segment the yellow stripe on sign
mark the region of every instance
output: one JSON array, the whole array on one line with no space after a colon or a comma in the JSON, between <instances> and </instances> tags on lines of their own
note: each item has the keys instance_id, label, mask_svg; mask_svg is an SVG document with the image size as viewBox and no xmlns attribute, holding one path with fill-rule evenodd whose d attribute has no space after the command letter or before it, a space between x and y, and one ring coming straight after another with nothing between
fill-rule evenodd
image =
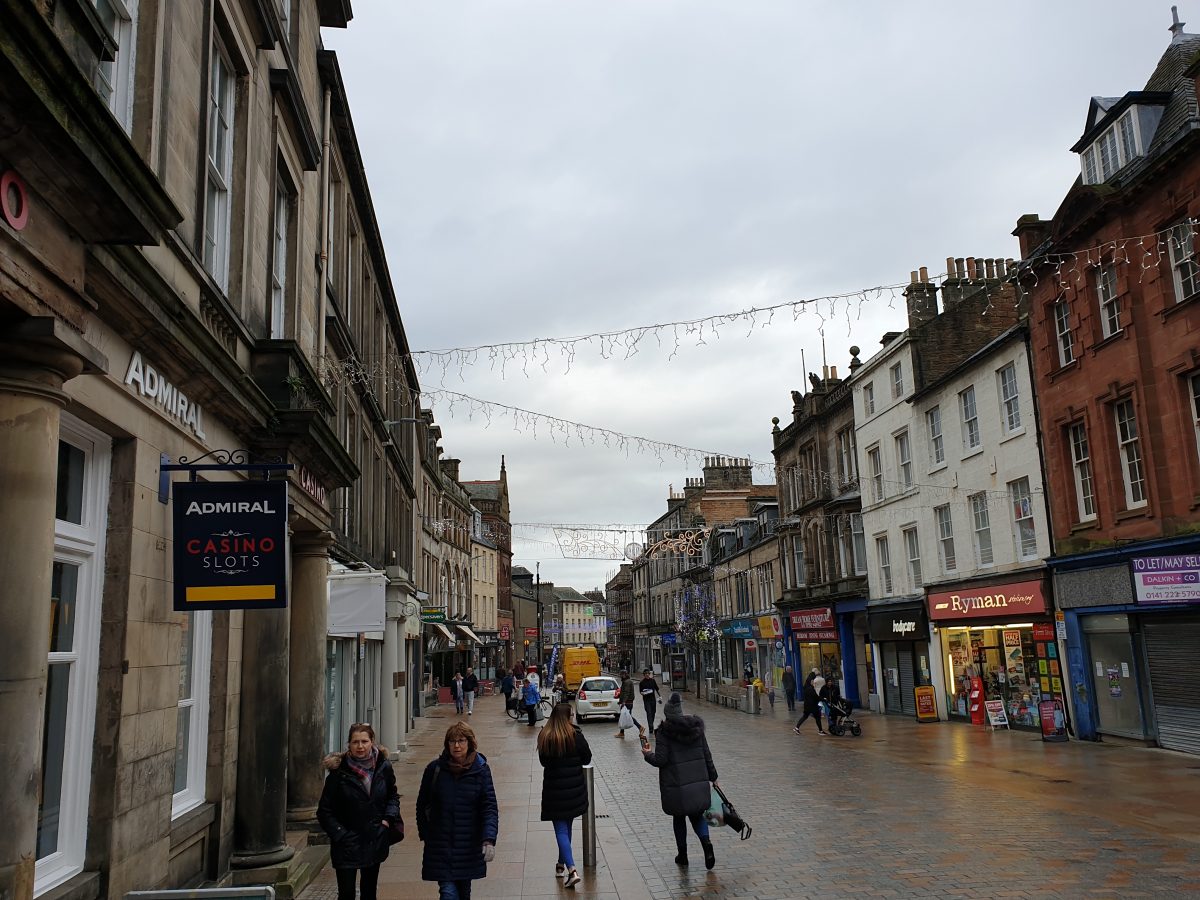
<instances>
[{"instance_id":1,"label":"yellow stripe on sign","mask_svg":"<svg viewBox=\"0 0 1200 900\"><path fill-rule=\"evenodd\" d=\"M276 586L273 584L262 585L213 586L205 587L187 587L185 597L186 602L247 601L267 601L276 599Z\"/></svg>"}]
</instances>

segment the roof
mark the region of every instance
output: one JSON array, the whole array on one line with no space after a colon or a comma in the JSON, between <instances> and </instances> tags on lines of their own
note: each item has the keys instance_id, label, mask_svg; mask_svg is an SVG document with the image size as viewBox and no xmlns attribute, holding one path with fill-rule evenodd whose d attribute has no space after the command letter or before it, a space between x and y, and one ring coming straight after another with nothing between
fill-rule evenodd
<instances>
[{"instance_id":1,"label":"roof","mask_svg":"<svg viewBox=\"0 0 1200 900\"><path fill-rule=\"evenodd\" d=\"M500 481L466 481L460 483L469 493L474 498L489 500L500 500L501 486Z\"/></svg>"},{"instance_id":2,"label":"roof","mask_svg":"<svg viewBox=\"0 0 1200 900\"><path fill-rule=\"evenodd\" d=\"M511 576L531 576L534 574L522 566L513 566L511 569Z\"/></svg>"},{"instance_id":3,"label":"roof","mask_svg":"<svg viewBox=\"0 0 1200 900\"><path fill-rule=\"evenodd\" d=\"M584 603L591 602L573 588L555 586L553 590L555 597L562 601Z\"/></svg>"},{"instance_id":4,"label":"roof","mask_svg":"<svg viewBox=\"0 0 1200 900\"><path fill-rule=\"evenodd\" d=\"M1191 120L1199 118L1194 80L1184 75L1200 51L1200 35L1180 33L1174 37L1145 86L1146 91L1170 91L1172 95L1166 106L1154 137L1147 152L1148 157L1153 154Z\"/></svg>"}]
</instances>

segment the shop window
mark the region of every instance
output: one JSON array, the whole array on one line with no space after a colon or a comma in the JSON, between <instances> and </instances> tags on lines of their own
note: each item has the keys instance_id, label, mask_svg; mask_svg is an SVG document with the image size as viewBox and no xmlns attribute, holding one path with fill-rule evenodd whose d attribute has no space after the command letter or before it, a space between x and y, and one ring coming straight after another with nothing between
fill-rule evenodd
<instances>
[{"instance_id":1,"label":"shop window","mask_svg":"<svg viewBox=\"0 0 1200 900\"><path fill-rule=\"evenodd\" d=\"M893 594L893 585L889 546L887 536L878 536L876 540L876 550L882 594L889 595Z\"/></svg>"},{"instance_id":2,"label":"shop window","mask_svg":"<svg viewBox=\"0 0 1200 900\"><path fill-rule=\"evenodd\" d=\"M1125 492L1126 508L1137 508L1146 504L1147 498L1145 479L1140 446L1140 440L1136 417L1132 400L1127 399L1114 404L1113 411L1118 448L1121 459L1123 480Z\"/></svg>"},{"instance_id":3,"label":"shop window","mask_svg":"<svg viewBox=\"0 0 1200 900\"><path fill-rule=\"evenodd\" d=\"M939 562L943 573L949 573L956 570L956 559L952 518L949 504L937 507L934 510L938 536Z\"/></svg>"},{"instance_id":4,"label":"shop window","mask_svg":"<svg viewBox=\"0 0 1200 900\"><path fill-rule=\"evenodd\" d=\"M1012 504L1015 531L1014 536L1016 547L1017 558L1023 560L1037 558L1037 540L1029 478L1025 477L1009 483L1009 491Z\"/></svg>"},{"instance_id":5,"label":"shop window","mask_svg":"<svg viewBox=\"0 0 1200 900\"><path fill-rule=\"evenodd\" d=\"M1065 298L1061 298L1054 303L1054 316L1057 340L1058 353L1060 366L1065 366L1074 361L1074 341L1069 319L1070 315L1069 305Z\"/></svg>"},{"instance_id":6,"label":"shop window","mask_svg":"<svg viewBox=\"0 0 1200 900\"><path fill-rule=\"evenodd\" d=\"M959 402L961 418L963 453L969 453L981 447L981 434L977 411L974 387L972 386L959 393Z\"/></svg>"},{"instance_id":7,"label":"shop window","mask_svg":"<svg viewBox=\"0 0 1200 900\"><path fill-rule=\"evenodd\" d=\"M42 739L34 894L41 894L83 870L86 839L97 682L110 445L107 437L64 414L60 428L58 480L56 495L55 547L50 586L50 639Z\"/></svg>"},{"instance_id":8,"label":"shop window","mask_svg":"<svg viewBox=\"0 0 1200 900\"><path fill-rule=\"evenodd\" d=\"M969 500L972 514L974 546L976 564L980 566L988 566L993 564L993 554L990 525L989 499L986 492L980 492L970 496Z\"/></svg>"},{"instance_id":9,"label":"shop window","mask_svg":"<svg viewBox=\"0 0 1200 900\"><path fill-rule=\"evenodd\" d=\"M1175 292L1176 302L1182 302L1195 296L1200 289L1200 268L1196 263L1193 225L1186 221L1176 225L1171 229L1168 242Z\"/></svg>"},{"instance_id":10,"label":"shop window","mask_svg":"<svg viewBox=\"0 0 1200 900\"><path fill-rule=\"evenodd\" d=\"M172 818L177 817L203 803L205 794L204 784L207 758L209 678L211 651L211 612L189 612L182 616L180 643L180 675L178 699L174 785L172 801Z\"/></svg>"},{"instance_id":11,"label":"shop window","mask_svg":"<svg viewBox=\"0 0 1200 900\"><path fill-rule=\"evenodd\" d=\"M940 406L935 406L926 412L926 419L930 462L931 466L938 466L945 462L944 440L942 430Z\"/></svg>"},{"instance_id":12,"label":"shop window","mask_svg":"<svg viewBox=\"0 0 1200 900\"><path fill-rule=\"evenodd\" d=\"M1069 435L1072 457L1072 463L1075 491L1077 516L1079 521L1089 521L1096 518L1094 479L1086 426L1082 423L1077 423L1070 426ZM1198 447L1200 447L1200 421L1198 421L1197 431ZM1198 404L1198 416L1200 416L1200 406ZM1200 404L1200 398L1196 402Z\"/></svg>"},{"instance_id":13,"label":"shop window","mask_svg":"<svg viewBox=\"0 0 1200 900\"><path fill-rule=\"evenodd\" d=\"M1002 423L1005 432L1009 434L1016 432L1021 428L1021 415L1019 394L1015 363L1010 363L997 371L998 384L1001 403Z\"/></svg>"}]
</instances>

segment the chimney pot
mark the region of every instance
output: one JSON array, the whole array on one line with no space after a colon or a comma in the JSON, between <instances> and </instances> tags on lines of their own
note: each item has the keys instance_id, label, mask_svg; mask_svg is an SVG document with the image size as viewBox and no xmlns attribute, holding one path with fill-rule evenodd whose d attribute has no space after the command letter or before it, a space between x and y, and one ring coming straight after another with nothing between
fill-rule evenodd
<instances>
[{"instance_id":1,"label":"chimney pot","mask_svg":"<svg viewBox=\"0 0 1200 900\"><path fill-rule=\"evenodd\" d=\"M835 380L837 379L837 370L835 365L830 368L830 377Z\"/></svg>"},{"instance_id":2,"label":"chimney pot","mask_svg":"<svg viewBox=\"0 0 1200 900\"><path fill-rule=\"evenodd\" d=\"M910 283L917 283L918 279L918 272L914 270L910 272Z\"/></svg>"},{"instance_id":3,"label":"chimney pot","mask_svg":"<svg viewBox=\"0 0 1200 900\"><path fill-rule=\"evenodd\" d=\"M923 283L928 283L929 279L927 267L923 266L919 268L919 280Z\"/></svg>"}]
</instances>

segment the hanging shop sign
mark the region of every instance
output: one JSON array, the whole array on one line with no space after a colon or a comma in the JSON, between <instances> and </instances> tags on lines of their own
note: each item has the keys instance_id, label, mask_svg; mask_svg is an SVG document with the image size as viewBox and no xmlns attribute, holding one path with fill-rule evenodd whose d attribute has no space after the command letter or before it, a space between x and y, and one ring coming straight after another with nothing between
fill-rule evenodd
<instances>
[{"instance_id":1,"label":"hanging shop sign","mask_svg":"<svg viewBox=\"0 0 1200 900\"><path fill-rule=\"evenodd\" d=\"M446 620L446 612L445 608L439 607L422 607L420 618L423 623L444 623Z\"/></svg>"},{"instance_id":2,"label":"hanging shop sign","mask_svg":"<svg viewBox=\"0 0 1200 900\"><path fill-rule=\"evenodd\" d=\"M1172 556L1139 557L1131 559L1131 572L1136 602L1140 604L1180 604L1200 602L1200 555L1176 555Z\"/></svg>"},{"instance_id":3,"label":"hanging shop sign","mask_svg":"<svg viewBox=\"0 0 1200 900\"><path fill-rule=\"evenodd\" d=\"M782 635L782 631L780 618L777 616L758 616L758 625L760 637L764 639L774 638Z\"/></svg>"},{"instance_id":4,"label":"hanging shop sign","mask_svg":"<svg viewBox=\"0 0 1200 900\"><path fill-rule=\"evenodd\" d=\"M929 617L936 621L946 621L998 617L1018 617L1045 613L1047 606L1042 581L1035 580L970 588L955 591L931 592L928 597Z\"/></svg>"},{"instance_id":5,"label":"hanging shop sign","mask_svg":"<svg viewBox=\"0 0 1200 900\"><path fill-rule=\"evenodd\" d=\"M744 649L747 651L756 651L758 646L756 639L746 639L744 642Z\"/></svg>"},{"instance_id":6,"label":"hanging shop sign","mask_svg":"<svg viewBox=\"0 0 1200 900\"><path fill-rule=\"evenodd\" d=\"M527 638L536 638L538 635L538 629L534 627L526 627L524 630L524 636Z\"/></svg>"},{"instance_id":7,"label":"hanging shop sign","mask_svg":"<svg viewBox=\"0 0 1200 900\"><path fill-rule=\"evenodd\" d=\"M510 626L506 625L501 625L499 628L499 637L501 641L506 641L510 639Z\"/></svg>"},{"instance_id":8,"label":"hanging shop sign","mask_svg":"<svg viewBox=\"0 0 1200 900\"><path fill-rule=\"evenodd\" d=\"M287 483L281 480L244 482L178 482L174 486L174 609L178 611L282 608L287 605Z\"/></svg>"},{"instance_id":9,"label":"hanging shop sign","mask_svg":"<svg viewBox=\"0 0 1200 900\"><path fill-rule=\"evenodd\" d=\"M916 708L916 717L919 722L938 721L938 714L935 689L931 686L926 685L914 687L914 692Z\"/></svg>"},{"instance_id":10,"label":"hanging shop sign","mask_svg":"<svg viewBox=\"0 0 1200 900\"><path fill-rule=\"evenodd\" d=\"M914 641L927 640L929 636L929 622L923 607L909 607L901 609L892 609L870 610L868 619L870 640L874 642L903 641Z\"/></svg>"},{"instance_id":11,"label":"hanging shop sign","mask_svg":"<svg viewBox=\"0 0 1200 900\"><path fill-rule=\"evenodd\" d=\"M177 421L190 430L201 441L205 440L202 408L168 380L152 366L144 362L140 353L135 350L131 355L124 381L126 387L135 388L140 395L156 405L166 416Z\"/></svg>"},{"instance_id":12,"label":"hanging shop sign","mask_svg":"<svg viewBox=\"0 0 1200 900\"><path fill-rule=\"evenodd\" d=\"M673 646L677 644L677 635L674 633L665 633L661 635L661 644L664 646Z\"/></svg>"},{"instance_id":13,"label":"hanging shop sign","mask_svg":"<svg viewBox=\"0 0 1200 900\"><path fill-rule=\"evenodd\" d=\"M828 607L806 610L792 610L789 614L789 622L792 630L797 640L806 641L838 641L838 633L834 622L832 609Z\"/></svg>"}]
</instances>

